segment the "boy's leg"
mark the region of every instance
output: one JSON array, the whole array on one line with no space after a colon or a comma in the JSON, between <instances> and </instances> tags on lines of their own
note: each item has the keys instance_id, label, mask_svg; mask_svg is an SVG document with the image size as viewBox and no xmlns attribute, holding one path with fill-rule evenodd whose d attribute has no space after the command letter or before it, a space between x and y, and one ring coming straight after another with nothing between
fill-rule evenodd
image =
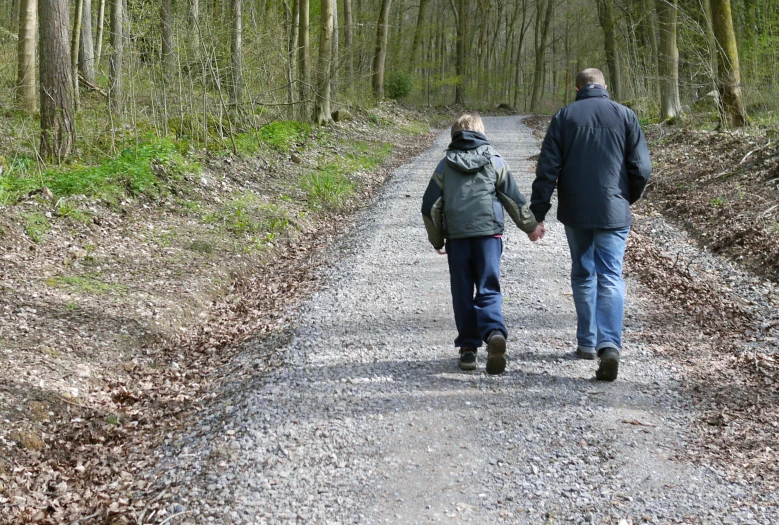
<instances>
[{"instance_id":1,"label":"boy's leg","mask_svg":"<svg viewBox=\"0 0 779 525\"><path fill-rule=\"evenodd\" d=\"M572 259L571 278L571 284L577 316L577 352L580 356L595 359L595 347L597 342L596 319L595 313L597 284L595 269L594 256L593 230L577 228L573 228L566 226L565 230Z\"/></svg>"},{"instance_id":2,"label":"boy's leg","mask_svg":"<svg viewBox=\"0 0 779 525\"><path fill-rule=\"evenodd\" d=\"M477 348L481 346L481 338L477 329L477 323L473 297L474 282L471 258L471 239L447 240L446 248L449 267L452 298L455 320L459 336L455 340L455 346L462 348Z\"/></svg>"},{"instance_id":3,"label":"boy's leg","mask_svg":"<svg viewBox=\"0 0 779 525\"><path fill-rule=\"evenodd\" d=\"M614 230L596 230L594 237L594 262L597 275L597 303L595 315L597 330L596 350L600 354L604 348L611 347L621 351L621 345L625 290L625 285L622 275L623 260L629 228L623 228Z\"/></svg>"},{"instance_id":4,"label":"boy's leg","mask_svg":"<svg viewBox=\"0 0 779 525\"><path fill-rule=\"evenodd\" d=\"M474 303L474 308L478 330L481 340L488 342L489 335L494 331L501 332L504 338L508 335L504 320L502 309L502 297L499 280L500 276L500 259L502 252L502 239L491 237L473 238L473 251L472 255L476 293Z\"/></svg>"},{"instance_id":5,"label":"boy's leg","mask_svg":"<svg viewBox=\"0 0 779 525\"><path fill-rule=\"evenodd\" d=\"M486 370L489 374L500 374L504 372L506 365L506 340L507 334L502 311L502 295L500 289L500 259L502 252L502 239L491 237L474 239L473 255L476 284L475 310L480 334L488 344L488 352Z\"/></svg>"}]
</instances>

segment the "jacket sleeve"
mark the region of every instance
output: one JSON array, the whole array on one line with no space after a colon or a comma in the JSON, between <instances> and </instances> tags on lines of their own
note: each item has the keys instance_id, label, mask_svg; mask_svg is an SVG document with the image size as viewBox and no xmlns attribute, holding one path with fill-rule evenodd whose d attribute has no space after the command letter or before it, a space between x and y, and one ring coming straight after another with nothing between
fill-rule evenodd
<instances>
[{"instance_id":1,"label":"jacket sleeve","mask_svg":"<svg viewBox=\"0 0 779 525\"><path fill-rule=\"evenodd\" d=\"M532 189L530 209L538 222L543 222L547 213L551 207L551 197L555 189L563 161L562 154L559 119L559 111L552 120L543 141L540 155L536 170L536 177L532 185Z\"/></svg>"},{"instance_id":2,"label":"jacket sleeve","mask_svg":"<svg viewBox=\"0 0 779 525\"><path fill-rule=\"evenodd\" d=\"M435 249L440 249L444 247L445 241L445 236L443 222L443 163L441 163L434 173L430 181L423 197L422 210L423 219L429 240Z\"/></svg>"},{"instance_id":3,"label":"jacket sleeve","mask_svg":"<svg viewBox=\"0 0 779 525\"><path fill-rule=\"evenodd\" d=\"M651 175L652 167L647 144L637 118L631 110L628 110L625 160L628 177L629 197L630 204L635 203L641 196Z\"/></svg>"},{"instance_id":4,"label":"jacket sleeve","mask_svg":"<svg viewBox=\"0 0 779 525\"><path fill-rule=\"evenodd\" d=\"M516 182L512 174L504 160L498 157L493 159L497 175L496 186L497 197L498 196L509 215L519 228L526 233L531 233L537 228L537 222L526 203L526 200L520 191Z\"/></svg>"}]
</instances>

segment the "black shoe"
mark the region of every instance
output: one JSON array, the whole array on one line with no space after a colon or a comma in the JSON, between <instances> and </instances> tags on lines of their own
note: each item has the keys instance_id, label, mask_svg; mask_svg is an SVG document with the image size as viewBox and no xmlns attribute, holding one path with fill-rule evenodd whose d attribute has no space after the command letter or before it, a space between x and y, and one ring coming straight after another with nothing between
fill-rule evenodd
<instances>
[{"instance_id":1,"label":"black shoe","mask_svg":"<svg viewBox=\"0 0 779 525\"><path fill-rule=\"evenodd\" d=\"M488 339L488 355L486 367L487 373L493 375L500 374L504 372L506 365L506 341L505 337L501 332L496 330L491 333Z\"/></svg>"},{"instance_id":2,"label":"black shoe","mask_svg":"<svg viewBox=\"0 0 779 525\"><path fill-rule=\"evenodd\" d=\"M600 352L600 362L598 370L596 372L596 380L612 381L617 380L620 356L619 351L615 348L607 347Z\"/></svg>"},{"instance_id":3,"label":"black shoe","mask_svg":"<svg viewBox=\"0 0 779 525\"><path fill-rule=\"evenodd\" d=\"M580 358L590 360L594 360L596 357L596 353L595 349L591 347L587 347L577 346L576 353Z\"/></svg>"},{"instance_id":4,"label":"black shoe","mask_svg":"<svg viewBox=\"0 0 779 525\"><path fill-rule=\"evenodd\" d=\"M477 370L477 350L474 348L463 348L460 350L459 365L461 370Z\"/></svg>"}]
</instances>

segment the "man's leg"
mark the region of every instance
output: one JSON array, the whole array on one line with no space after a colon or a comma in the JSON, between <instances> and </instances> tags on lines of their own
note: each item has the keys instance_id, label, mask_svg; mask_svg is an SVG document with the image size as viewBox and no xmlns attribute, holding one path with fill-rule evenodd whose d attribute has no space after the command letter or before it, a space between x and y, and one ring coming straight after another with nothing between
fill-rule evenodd
<instances>
[{"instance_id":1,"label":"man's leg","mask_svg":"<svg viewBox=\"0 0 779 525\"><path fill-rule=\"evenodd\" d=\"M474 276L471 258L471 239L447 240L446 248L450 274L450 279L454 313L458 336L455 340L455 346L462 348L480 348L482 340L479 334L473 296L474 292Z\"/></svg>"},{"instance_id":2,"label":"man's leg","mask_svg":"<svg viewBox=\"0 0 779 525\"><path fill-rule=\"evenodd\" d=\"M472 250L472 257L476 288L475 305L475 311L479 333L482 339L488 343L488 355L486 369L489 374L500 374L505 370L506 362L506 340L507 334L502 309L502 297L499 280L500 274L500 259L502 252L502 239L491 237L473 239Z\"/></svg>"},{"instance_id":3,"label":"man's leg","mask_svg":"<svg viewBox=\"0 0 779 525\"><path fill-rule=\"evenodd\" d=\"M622 268L629 228L623 228L614 230L596 230L594 238L594 254L595 268L597 275L597 298L596 319L597 333L596 350L600 354L603 348L611 347L620 352L622 345L622 331L624 307L625 285L622 275Z\"/></svg>"},{"instance_id":4,"label":"man's leg","mask_svg":"<svg viewBox=\"0 0 779 525\"><path fill-rule=\"evenodd\" d=\"M589 229L573 228L566 226L565 229L572 260L571 277L571 284L577 316L577 353L582 357L589 359L595 359L595 348L597 340L595 307L597 286L594 259L593 230Z\"/></svg>"}]
</instances>

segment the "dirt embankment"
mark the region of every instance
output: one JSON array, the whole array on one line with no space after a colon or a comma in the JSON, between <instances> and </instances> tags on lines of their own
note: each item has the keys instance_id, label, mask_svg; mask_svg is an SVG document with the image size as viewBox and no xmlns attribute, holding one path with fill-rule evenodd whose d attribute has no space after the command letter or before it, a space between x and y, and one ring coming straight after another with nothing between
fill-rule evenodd
<instances>
[{"instance_id":1,"label":"dirt embankment","mask_svg":"<svg viewBox=\"0 0 779 525\"><path fill-rule=\"evenodd\" d=\"M653 175L644 197L634 208L636 218L626 254L626 272L646 285L658 307L642 340L659 354L683 365L689 394L696 400L702 415L696 423L697 437L690 445L689 454L719 467L731 478L767 483L770 490L779 483L779 469L777 428L779 417L779 297L775 292L779 281L779 133L776 129L754 128L738 131L707 131L653 126L645 130L653 161ZM534 117L530 119L539 135L545 133L549 117ZM697 253L688 254L687 239L697 246Z\"/></svg>"},{"instance_id":2,"label":"dirt embankment","mask_svg":"<svg viewBox=\"0 0 779 525\"><path fill-rule=\"evenodd\" d=\"M366 205L391 170L429 144L428 114L388 103L366 112L357 111L353 120L336 124L286 152L267 150L257 158L203 157L201 173L187 175L178 189L159 201L136 199L112 205L77 198L55 203L45 189L4 210L0 225L0 421L0 523L73 523L152 523L165 515L163 494L144 491L152 482L141 477L157 460L153 452L180 427L184 417L209 401L216 384L231 371L223 369L247 338L285 338L289 308L316 286L311 275L317 255L333 236L347 227L354 211ZM330 191L326 177L339 162L362 167L346 171L353 192L336 207L312 205L312 191ZM269 368L277 362L272 352L258 361ZM320 180L305 178L313 172L323 174Z\"/></svg>"}]
</instances>

